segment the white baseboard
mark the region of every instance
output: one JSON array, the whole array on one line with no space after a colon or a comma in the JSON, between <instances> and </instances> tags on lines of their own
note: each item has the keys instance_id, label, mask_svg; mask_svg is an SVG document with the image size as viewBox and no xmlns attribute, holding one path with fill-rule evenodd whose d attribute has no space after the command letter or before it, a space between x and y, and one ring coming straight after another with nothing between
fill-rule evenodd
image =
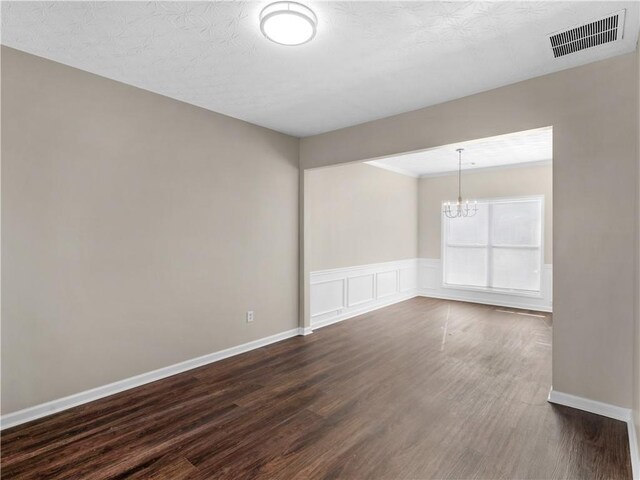
<instances>
[{"instance_id":1,"label":"white baseboard","mask_svg":"<svg viewBox=\"0 0 640 480\"><path fill-rule=\"evenodd\" d=\"M431 298L466 302L503 307L546 312L552 312L552 308L547 306L542 306L538 304L517 301L513 302L505 301L480 299L476 297L466 296L464 294L456 295L449 295L438 293L434 293L424 290L419 290L419 296Z\"/></svg>"},{"instance_id":2,"label":"white baseboard","mask_svg":"<svg viewBox=\"0 0 640 480\"><path fill-rule=\"evenodd\" d=\"M488 291L448 287L443 285L442 260L434 258L419 258L418 263L418 276L419 294L424 297L463 301L475 303L548 312L552 312L552 288L553 276L552 271L553 267L550 263L544 265L541 274L541 289L539 295L520 294L508 292Z\"/></svg>"},{"instance_id":3,"label":"white baseboard","mask_svg":"<svg viewBox=\"0 0 640 480\"><path fill-rule=\"evenodd\" d=\"M551 403L557 404L570 407L622 421L627 422L632 419L631 409L621 407L577 396L556 391L552 388L549 393L548 400Z\"/></svg>"},{"instance_id":4,"label":"white baseboard","mask_svg":"<svg viewBox=\"0 0 640 480\"><path fill-rule=\"evenodd\" d=\"M302 336L306 336L314 332L312 327L301 327L300 326L298 335Z\"/></svg>"},{"instance_id":5,"label":"white baseboard","mask_svg":"<svg viewBox=\"0 0 640 480\"><path fill-rule=\"evenodd\" d=\"M0 430L12 427L93 401L133 388L171 376L268 345L299 335L307 335L312 332L310 327L300 327L209 354L192 359L98 387L11 413L3 415L0 419Z\"/></svg>"},{"instance_id":6,"label":"white baseboard","mask_svg":"<svg viewBox=\"0 0 640 480\"><path fill-rule=\"evenodd\" d=\"M358 315L414 297L417 291L417 270L418 262L416 258L374 264L362 265L310 272L310 304L311 326L314 329L329 325Z\"/></svg>"},{"instance_id":7,"label":"white baseboard","mask_svg":"<svg viewBox=\"0 0 640 480\"><path fill-rule=\"evenodd\" d=\"M633 416L627 423L630 453L632 466L632 474L634 480L640 480L640 453L638 450L637 434L634 421Z\"/></svg>"},{"instance_id":8,"label":"white baseboard","mask_svg":"<svg viewBox=\"0 0 640 480\"><path fill-rule=\"evenodd\" d=\"M549 393L548 400L551 403L557 404L574 408L618 420L626 422L627 426L628 438L632 468L633 479L636 480L640 479L640 460L635 425L633 417L633 413L631 409L621 407L577 396L556 391L552 388Z\"/></svg>"},{"instance_id":9,"label":"white baseboard","mask_svg":"<svg viewBox=\"0 0 640 480\"><path fill-rule=\"evenodd\" d=\"M395 297L387 301L379 302L374 305L358 310L351 311L324 320L313 322L312 329L314 330L340 322L366 313L398 303L418 296L416 292L411 292Z\"/></svg>"}]
</instances>

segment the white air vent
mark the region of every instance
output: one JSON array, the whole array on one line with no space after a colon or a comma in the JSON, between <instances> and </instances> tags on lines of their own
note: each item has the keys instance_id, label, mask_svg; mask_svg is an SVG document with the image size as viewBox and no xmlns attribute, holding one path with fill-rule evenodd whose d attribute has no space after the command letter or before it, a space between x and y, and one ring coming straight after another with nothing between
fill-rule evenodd
<instances>
[{"instance_id":1,"label":"white air vent","mask_svg":"<svg viewBox=\"0 0 640 480\"><path fill-rule=\"evenodd\" d=\"M625 15L624 9L599 19L568 29L563 30L549 35L550 40L553 53L556 58L582 50L594 47L602 44L619 41L623 38L623 31Z\"/></svg>"}]
</instances>

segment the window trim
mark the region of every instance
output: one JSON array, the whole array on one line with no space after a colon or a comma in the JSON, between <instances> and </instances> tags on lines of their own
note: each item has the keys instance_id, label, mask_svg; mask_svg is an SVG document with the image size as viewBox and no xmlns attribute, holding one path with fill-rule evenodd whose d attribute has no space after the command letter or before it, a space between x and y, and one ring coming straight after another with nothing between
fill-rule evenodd
<instances>
[{"instance_id":1,"label":"window trim","mask_svg":"<svg viewBox=\"0 0 640 480\"><path fill-rule=\"evenodd\" d=\"M540 242L539 246L520 245L516 246L506 245L493 245L491 241L491 227L489 230L487 244L454 244L449 246L471 248L487 248L487 272L489 283L491 283L491 271L488 267L491 261L493 248L505 248L540 249L539 260L540 286L538 291L484 287L465 285L447 284L445 280L446 272L446 218L443 211L444 204L448 201L442 200L441 207L441 288L445 289L492 293L512 296L532 298L543 298L543 282L545 247L544 241L545 237L545 194L534 195L493 197L477 199L478 204L487 203L510 203L532 201L540 201L541 217ZM491 217L492 209L489 209L489 226L491 226Z\"/></svg>"}]
</instances>

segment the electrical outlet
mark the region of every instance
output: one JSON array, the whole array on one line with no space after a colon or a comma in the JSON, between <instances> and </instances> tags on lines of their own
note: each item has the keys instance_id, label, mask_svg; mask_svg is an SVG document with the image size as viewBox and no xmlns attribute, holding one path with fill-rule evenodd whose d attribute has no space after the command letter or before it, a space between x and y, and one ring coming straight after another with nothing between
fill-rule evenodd
<instances>
[{"instance_id":1,"label":"electrical outlet","mask_svg":"<svg viewBox=\"0 0 640 480\"><path fill-rule=\"evenodd\" d=\"M247 311L246 315L246 319L247 323L250 323L254 321L254 312L252 311Z\"/></svg>"}]
</instances>

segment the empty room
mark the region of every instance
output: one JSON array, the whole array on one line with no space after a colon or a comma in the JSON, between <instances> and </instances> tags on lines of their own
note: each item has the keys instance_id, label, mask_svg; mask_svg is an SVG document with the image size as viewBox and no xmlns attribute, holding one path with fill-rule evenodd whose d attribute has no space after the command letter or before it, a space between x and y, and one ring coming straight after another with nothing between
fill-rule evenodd
<instances>
[{"instance_id":1,"label":"empty room","mask_svg":"<svg viewBox=\"0 0 640 480\"><path fill-rule=\"evenodd\" d=\"M640 2L242 1L146 2L90 1L1 1L1 11L1 425L0 477L6 479L640 479L640 48Z\"/></svg>"}]
</instances>

